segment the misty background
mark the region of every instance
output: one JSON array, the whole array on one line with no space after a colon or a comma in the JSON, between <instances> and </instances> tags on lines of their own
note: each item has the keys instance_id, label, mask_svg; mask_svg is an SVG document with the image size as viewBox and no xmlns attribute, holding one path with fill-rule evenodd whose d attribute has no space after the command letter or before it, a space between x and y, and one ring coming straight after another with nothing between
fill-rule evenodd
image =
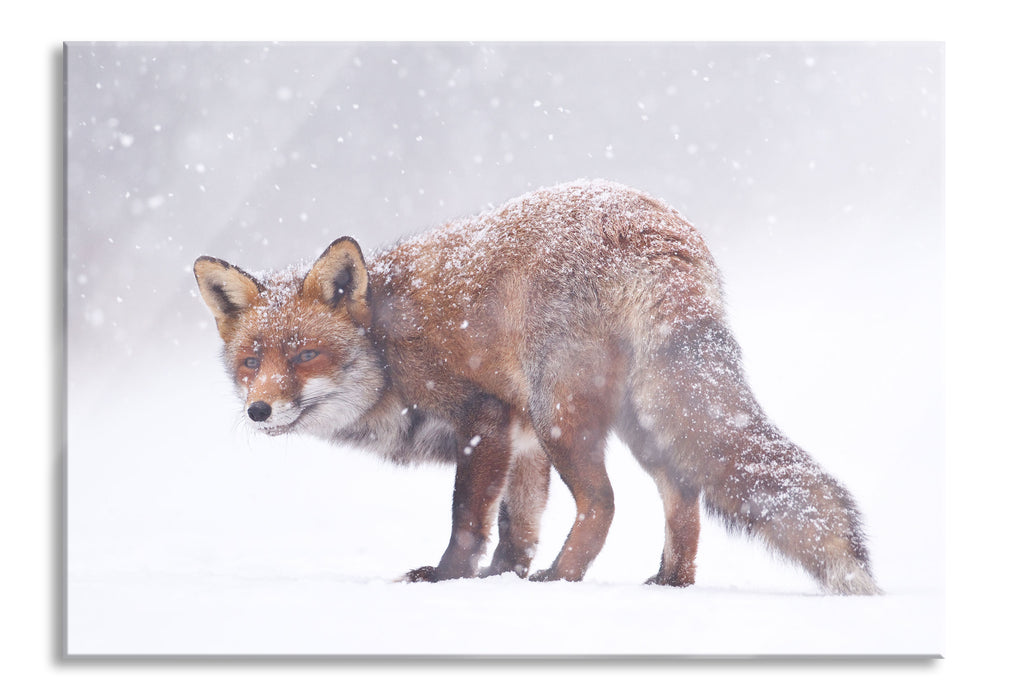
<instances>
[{"instance_id":1,"label":"misty background","mask_svg":"<svg viewBox=\"0 0 1009 700\"><path fill-rule=\"evenodd\" d=\"M283 446L283 474L247 467L278 449L265 438L215 452L233 434L239 410L219 361L220 342L210 315L197 293L191 265L200 254L216 256L254 272L315 258L335 237L353 235L367 252L539 187L580 178L606 178L636 187L668 202L699 228L722 270L731 321L756 395L775 422L850 487L863 508L879 580L887 590L942 589L943 392L941 370L943 242L944 77L942 44L649 43L73 44L66 46L68 457L70 611L86 609L105 626L118 600L93 582L135 571L217 572L229 556L193 543L235 535L211 509L231 509L234 520L289 497L286 514L331 518L310 508L323 479L338 491L352 473L291 471L310 456L337 471L349 458L292 440ZM353 561L386 575L436 559L447 536L447 506L417 507L439 515L430 551L388 564L359 557ZM613 474L618 513L611 538L589 575L615 572L619 521L635 502ZM276 545L276 562L291 564L283 548L312 530L306 526ZM236 478L249 502L211 499L234 487ZM704 566L699 558L698 587L726 566ZM661 516L654 488L643 478L649 510ZM646 578L661 545L661 529L658 543L635 580ZM247 551L248 559L269 563L270 548ZM420 477L379 472L391 485ZM726 560L741 561L754 546L746 542ZM317 558L318 543L307 542L304 562ZM451 470L440 488L450 498ZM377 489L363 482L356 499ZM159 560L150 542L170 553Z\"/></svg>"},{"instance_id":2,"label":"misty background","mask_svg":"<svg viewBox=\"0 0 1009 700\"><path fill-rule=\"evenodd\" d=\"M733 268L770 251L778 266L811 267L857 246L863 263L923 264L942 250L942 52L936 45L666 44L557 44L299 44L68 45L68 317L71 357L121 365L151 346L168 353L207 321L185 297L194 287L190 265L199 254L211 254L255 271L313 258L335 237L353 234L367 251L541 186L581 178L603 177L638 187L671 203L702 230L733 289Z\"/></svg>"}]
</instances>

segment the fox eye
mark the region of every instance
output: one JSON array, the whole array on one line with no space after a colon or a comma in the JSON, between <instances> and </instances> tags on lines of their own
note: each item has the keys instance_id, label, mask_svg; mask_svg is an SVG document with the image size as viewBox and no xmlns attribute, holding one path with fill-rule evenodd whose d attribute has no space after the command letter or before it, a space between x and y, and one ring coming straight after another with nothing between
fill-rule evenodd
<instances>
[{"instance_id":1,"label":"fox eye","mask_svg":"<svg viewBox=\"0 0 1009 700\"><path fill-rule=\"evenodd\" d=\"M311 360L315 358L318 354L318 352L314 350L304 350L295 358L295 362L300 363L306 362Z\"/></svg>"},{"instance_id":2,"label":"fox eye","mask_svg":"<svg viewBox=\"0 0 1009 700\"><path fill-rule=\"evenodd\" d=\"M256 369L260 366L260 362L259 358L253 357L249 357L243 361L244 366L252 369Z\"/></svg>"}]
</instances>

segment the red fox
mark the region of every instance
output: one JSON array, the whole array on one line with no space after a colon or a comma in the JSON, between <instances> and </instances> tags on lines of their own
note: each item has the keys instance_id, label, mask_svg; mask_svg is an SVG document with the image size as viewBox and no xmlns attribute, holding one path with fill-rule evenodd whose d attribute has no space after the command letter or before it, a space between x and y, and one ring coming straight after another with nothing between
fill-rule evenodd
<instances>
[{"instance_id":1,"label":"red fox","mask_svg":"<svg viewBox=\"0 0 1009 700\"><path fill-rule=\"evenodd\" d=\"M551 464L574 496L577 518L552 566L529 577L534 580L580 580L602 547L614 514L614 496L604 464L604 448L611 431L624 441L658 486L665 514L665 540L658 571L647 583L682 586L694 584L701 504L732 530L743 531L806 569L826 593L878 594L853 496L769 421L746 384L738 345L726 325L719 272L700 234L676 210L634 189L602 181L581 181L531 192L488 212L452 223L381 252L368 263L353 238L336 239L311 266L255 277L215 257L199 257L194 268L201 295L211 310L224 343L224 359L240 393L249 424L269 435L297 432L368 448L401 463L427 460L456 463L450 543L438 564L409 571L407 581L434 581L513 571L526 577L537 545ZM496 515L500 539L487 569L478 570Z\"/></svg>"}]
</instances>

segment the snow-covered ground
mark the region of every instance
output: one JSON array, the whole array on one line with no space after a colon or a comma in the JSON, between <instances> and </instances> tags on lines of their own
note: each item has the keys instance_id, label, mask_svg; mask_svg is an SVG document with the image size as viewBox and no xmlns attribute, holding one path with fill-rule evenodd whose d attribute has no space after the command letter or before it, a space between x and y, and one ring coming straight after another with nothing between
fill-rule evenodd
<instances>
[{"instance_id":1,"label":"snow-covered ground","mask_svg":"<svg viewBox=\"0 0 1009 700\"><path fill-rule=\"evenodd\" d=\"M398 468L356 451L305 438L255 436L238 424L238 406L214 360L215 335L209 328L205 355L183 380L146 379L131 374L73 379L69 394L68 650L71 654L520 655L592 655L935 654L942 651L942 581L916 578L934 562L919 560L929 550L899 526L909 504L898 491L873 492L871 480L854 489L863 500L884 597L864 598L823 597L804 573L770 557L755 542L726 534L714 520L703 522L696 586L681 590L641 585L657 565L662 542L661 506L653 485L619 442L610 445L609 467L617 497L617 515L604 549L583 583L529 583L514 576L424 584L396 583L395 578L414 566L436 563L447 541L453 470L439 467ZM549 565L574 516L571 497L555 477L536 566ZM186 364L177 354L161 361Z\"/></svg>"}]
</instances>

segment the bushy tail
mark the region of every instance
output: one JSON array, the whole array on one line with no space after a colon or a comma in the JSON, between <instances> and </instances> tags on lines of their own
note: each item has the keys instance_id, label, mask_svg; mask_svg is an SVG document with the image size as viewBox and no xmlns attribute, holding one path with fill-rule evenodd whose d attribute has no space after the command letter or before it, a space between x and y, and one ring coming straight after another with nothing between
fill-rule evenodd
<instances>
[{"instance_id":1,"label":"bushy tail","mask_svg":"<svg viewBox=\"0 0 1009 700\"><path fill-rule=\"evenodd\" d=\"M771 549L805 568L827 592L837 594L875 594L881 592L873 580L859 513L851 494L768 421L749 388L742 371L738 346L723 324L707 319L680 329L639 363L632 378L632 407L638 427L650 434L648 451L665 453L665 467L672 479L702 493L706 510L721 519L730 530L741 531L765 542Z\"/></svg>"},{"instance_id":2,"label":"bushy tail","mask_svg":"<svg viewBox=\"0 0 1009 700\"><path fill-rule=\"evenodd\" d=\"M859 512L850 493L832 477L826 473L803 451L765 421L754 421L747 431L736 434L736 458L726 460L724 468L715 470L702 488L707 512L719 517L731 530L739 530L762 540L773 550L797 562L811 574L825 591L837 594L875 594L880 592L873 579Z\"/></svg>"}]
</instances>

